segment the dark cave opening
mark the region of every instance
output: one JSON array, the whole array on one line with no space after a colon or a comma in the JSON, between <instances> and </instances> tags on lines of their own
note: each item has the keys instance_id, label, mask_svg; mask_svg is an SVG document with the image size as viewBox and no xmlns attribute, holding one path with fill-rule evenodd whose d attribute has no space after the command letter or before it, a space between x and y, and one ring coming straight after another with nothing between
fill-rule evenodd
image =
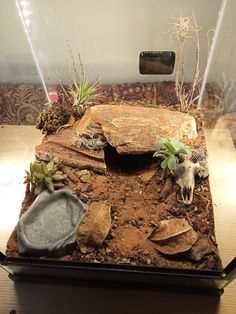
<instances>
[{"instance_id":1,"label":"dark cave opening","mask_svg":"<svg viewBox=\"0 0 236 314\"><path fill-rule=\"evenodd\" d=\"M105 162L107 166L108 170L115 172L135 172L143 169L151 165L154 161L153 154L151 153L122 155L118 154L115 148L109 145L108 144L104 150L105 154Z\"/></svg>"}]
</instances>

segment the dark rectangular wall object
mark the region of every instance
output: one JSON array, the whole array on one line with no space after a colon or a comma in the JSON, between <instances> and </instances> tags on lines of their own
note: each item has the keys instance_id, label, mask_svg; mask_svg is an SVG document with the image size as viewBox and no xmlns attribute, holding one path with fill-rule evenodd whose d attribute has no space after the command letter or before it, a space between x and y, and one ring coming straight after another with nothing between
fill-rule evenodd
<instances>
[{"instance_id":1,"label":"dark rectangular wall object","mask_svg":"<svg viewBox=\"0 0 236 314\"><path fill-rule=\"evenodd\" d=\"M175 61L175 53L172 51L142 51L139 56L139 70L140 74L157 75L161 75L172 74L174 69Z\"/></svg>"}]
</instances>

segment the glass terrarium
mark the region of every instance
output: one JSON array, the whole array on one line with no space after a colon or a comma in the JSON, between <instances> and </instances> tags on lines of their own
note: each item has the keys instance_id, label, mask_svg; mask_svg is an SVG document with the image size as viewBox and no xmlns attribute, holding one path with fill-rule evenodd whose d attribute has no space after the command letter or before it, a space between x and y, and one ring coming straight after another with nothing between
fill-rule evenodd
<instances>
[{"instance_id":1,"label":"glass terrarium","mask_svg":"<svg viewBox=\"0 0 236 314\"><path fill-rule=\"evenodd\" d=\"M220 293L235 276L235 233L233 229L236 200L234 190L234 181L236 173L235 133L236 125L234 43L232 36L234 5L232 1L157 1L149 0L107 1L72 1L65 7L62 1L53 2L31 0L25 1L15 0L16 27L21 27L22 41L18 48L15 42L3 57L0 89L2 134L23 133L31 139L12 149L14 153L23 147L31 152L31 161L22 156L22 163L13 160L6 165L10 186L16 177L20 184L19 212L2 213L3 226L14 215L11 225L13 231L7 242L5 254L1 254L1 266L9 271L12 278L58 278L101 280L134 283L140 282L151 287L180 287Z\"/></svg>"}]
</instances>

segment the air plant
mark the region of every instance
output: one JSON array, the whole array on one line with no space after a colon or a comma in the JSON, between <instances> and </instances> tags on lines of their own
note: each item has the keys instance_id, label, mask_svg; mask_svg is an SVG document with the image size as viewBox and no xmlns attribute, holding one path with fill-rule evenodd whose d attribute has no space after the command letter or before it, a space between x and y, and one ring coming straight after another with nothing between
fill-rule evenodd
<instances>
[{"instance_id":1,"label":"air plant","mask_svg":"<svg viewBox=\"0 0 236 314\"><path fill-rule=\"evenodd\" d=\"M78 108L84 110L96 100L100 99L102 94L99 92L99 88L100 84L98 78L94 79L86 75L82 62L80 55L78 53L78 61L76 61L71 48L68 43L70 56L69 64L70 78L70 82L65 85L61 84L62 90L63 88L64 93L71 102L72 100L73 106L78 107Z\"/></svg>"},{"instance_id":2,"label":"air plant","mask_svg":"<svg viewBox=\"0 0 236 314\"><path fill-rule=\"evenodd\" d=\"M98 81L92 82L91 78L84 77L82 81L79 84L75 79L74 81L71 88L70 92L72 96L73 100L73 106L77 106L83 109L84 107L90 105L93 99L94 99L101 95L102 94L98 92L99 83Z\"/></svg>"},{"instance_id":3,"label":"air plant","mask_svg":"<svg viewBox=\"0 0 236 314\"><path fill-rule=\"evenodd\" d=\"M61 171L59 171L53 161L48 162L47 164L43 162L39 163L38 162L30 163L30 171L25 171L26 173L25 179L24 183L29 183L31 192L35 194L35 195L39 195L43 190L47 189L50 191L54 191L56 187L57 188L62 187L65 185L61 182L66 178L66 175Z\"/></svg>"},{"instance_id":4,"label":"air plant","mask_svg":"<svg viewBox=\"0 0 236 314\"><path fill-rule=\"evenodd\" d=\"M92 136L88 138L87 137L74 135L72 139L72 145L80 149L85 148L91 150L98 150L102 149L106 146L106 142L99 137L94 137Z\"/></svg>"},{"instance_id":5,"label":"air plant","mask_svg":"<svg viewBox=\"0 0 236 314\"><path fill-rule=\"evenodd\" d=\"M164 169L168 168L168 169L172 171L176 169L176 168L179 163L179 154L186 154L189 159L194 149L173 138L164 137L159 140L155 145L156 152L154 153L153 157L155 157L163 159L161 163L161 168Z\"/></svg>"}]
</instances>

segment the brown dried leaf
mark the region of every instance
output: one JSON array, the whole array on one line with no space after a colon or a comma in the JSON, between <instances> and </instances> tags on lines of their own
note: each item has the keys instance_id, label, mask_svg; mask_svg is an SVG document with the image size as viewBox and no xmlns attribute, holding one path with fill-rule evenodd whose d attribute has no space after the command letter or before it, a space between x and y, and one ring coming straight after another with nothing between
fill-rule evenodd
<instances>
[{"instance_id":1,"label":"brown dried leaf","mask_svg":"<svg viewBox=\"0 0 236 314\"><path fill-rule=\"evenodd\" d=\"M153 241L161 241L166 240L173 237L186 232L193 228L188 224L188 221L184 218L170 218L172 219L164 220L160 221L148 238Z\"/></svg>"},{"instance_id":2,"label":"brown dried leaf","mask_svg":"<svg viewBox=\"0 0 236 314\"><path fill-rule=\"evenodd\" d=\"M204 256L208 255L213 252L214 252L214 249L212 243L208 237L208 236L200 234L197 241L195 243L192 247L190 252L189 255L190 258L195 261L200 261Z\"/></svg>"},{"instance_id":3,"label":"brown dried leaf","mask_svg":"<svg viewBox=\"0 0 236 314\"><path fill-rule=\"evenodd\" d=\"M171 255L184 252L190 249L196 241L197 241L198 237L197 233L192 229L186 232L164 241L159 241L156 245L157 249L164 254L169 255Z\"/></svg>"},{"instance_id":4,"label":"brown dried leaf","mask_svg":"<svg viewBox=\"0 0 236 314\"><path fill-rule=\"evenodd\" d=\"M94 202L90 205L86 215L84 217L77 230L77 243L82 253L91 252L93 251L94 247L100 247L107 236L107 235L111 227L111 217L110 213L111 207L107 202L101 201L99 202Z\"/></svg>"}]
</instances>

